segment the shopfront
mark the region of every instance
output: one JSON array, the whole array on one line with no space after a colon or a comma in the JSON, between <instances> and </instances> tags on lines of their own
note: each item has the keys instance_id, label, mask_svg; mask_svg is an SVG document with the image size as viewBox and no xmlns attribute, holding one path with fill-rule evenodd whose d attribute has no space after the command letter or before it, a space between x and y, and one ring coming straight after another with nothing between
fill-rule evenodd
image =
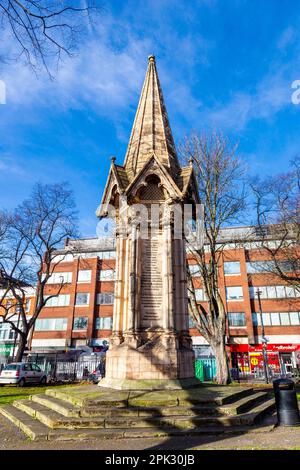
<instances>
[{"instance_id":1,"label":"shopfront","mask_svg":"<svg viewBox=\"0 0 300 470\"><path fill-rule=\"evenodd\" d=\"M267 344L267 356L269 369L275 374L285 374L292 373L296 367L300 368L300 344ZM263 371L264 364L263 361L262 345L258 344L252 346L244 344L239 345L230 345L232 364L233 367L238 367L240 372L245 373L255 373L255 371L259 370Z\"/></svg>"}]
</instances>

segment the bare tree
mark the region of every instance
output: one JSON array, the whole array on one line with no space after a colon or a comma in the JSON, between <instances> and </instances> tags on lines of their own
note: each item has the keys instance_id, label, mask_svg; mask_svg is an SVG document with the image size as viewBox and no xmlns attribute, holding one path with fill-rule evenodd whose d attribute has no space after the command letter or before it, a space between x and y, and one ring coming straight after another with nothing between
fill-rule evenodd
<instances>
[{"instance_id":1,"label":"bare tree","mask_svg":"<svg viewBox=\"0 0 300 470\"><path fill-rule=\"evenodd\" d=\"M236 155L237 145L232 143L226 138L217 134L206 136L194 134L190 138L186 138L181 147L182 158L186 161L193 161L194 169L198 186L200 200L204 207L204 243L200 246L188 243L190 256L197 266L197 271L196 275L200 277L202 286L206 301L199 303L196 298L194 282L188 268L189 310L196 327L211 346L215 354L217 366L217 382L222 385L230 382L229 366L226 351L226 319L227 315L226 304L220 293L219 286L219 269L226 244L220 242L220 234L222 227L237 221L245 206L245 195L243 183L243 166Z\"/></svg>"},{"instance_id":2,"label":"bare tree","mask_svg":"<svg viewBox=\"0 0 300 470\"><path fill-rule=\"evenodd\" d=\"M300 236L300 158L298 157L291 161L291 167L287 172L262 180L258 178L251 182L251 186L254 196L254 200L256 215L256 230L260 238L260 248L264 250L266 257L266 262L261 264L261 271L272 274L286 283L295 287L300 291L300 252L299 248Z\"/></svg>"},{"instance_id":3,"label":"bare tree","mask_svg":"<svg viewBox=\"0 0 300 470\"><path fill-rule=\"evenodd\" d=\"M39 184L34 187L31 197L23 202L11 215L2 216L2 225L5 229L0 240L0 250L2 254L0 261L1 290L0 299L0 313L2 322L9 324L14 331L18 338L18 348L15 358L18 362L22 358L30 332L43 308L51 298L56 297L61 293L65 284L63 279L53 287L50 295L46 295L45 288L48 281L62 260L61 255L57 252L62 246L66 237L77 237L77 213L72 192L68 187L67 183L62 184L44 185ZM29 317L26 306L26 300L29 290L34 293L34 306ZM18 323L14 320L17 310L19 317Z\"/></svg>"},{"instance_id":4,"label":"bare tree","mask_svg":"<svg viewBox=\"0 0 300 470\"><path fill-rule=\"evenodd\" d=\"M79 36L84 30L85 19L90 21L90 15L91 11L98 11L98 0L92 0L79 1L57 0L49 1L45 0L0 0L0 31L6 32L14 39L14 43L18 52L14 58L18 58L22 57L26 64L35 69L40 63L52 77L49 63L54 61L58 64L63 55L71 56L74 53ZM4 56L1 61L6 61L13 58Z\"/></svg>"}]
</instances>

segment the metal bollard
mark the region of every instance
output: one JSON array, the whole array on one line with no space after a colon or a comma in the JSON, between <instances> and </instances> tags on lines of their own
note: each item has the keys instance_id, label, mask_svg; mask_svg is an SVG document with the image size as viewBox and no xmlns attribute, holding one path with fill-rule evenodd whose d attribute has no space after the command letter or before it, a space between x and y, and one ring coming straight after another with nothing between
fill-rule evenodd
<instances>
[{"instance_id":1,"label":"metal bollard","mask_svg":"<svg viewBox=\"0 0 300 470\"><path fill-rule=\"evenodd\" d=\"M277 411L278 425L289 426L296 426L300 425L300 419L297 398L294 381L287 379L278 379L273 381L273 387L275 395L276 409Z\"/></svg>"}]
</instances>

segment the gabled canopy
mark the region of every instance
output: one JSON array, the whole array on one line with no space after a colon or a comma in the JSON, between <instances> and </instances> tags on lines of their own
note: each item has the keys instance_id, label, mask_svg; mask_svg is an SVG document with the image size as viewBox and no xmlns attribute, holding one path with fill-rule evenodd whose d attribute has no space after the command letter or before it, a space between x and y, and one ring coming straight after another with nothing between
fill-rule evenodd
<instances>
[{"instance_id":1,"label":"gabled canopy","mask_svg":"<svg viewBox=\"0 0 300 470\"><path fill-rule=\"evenodd\" d=\"M198 198L192 165L185 167L181 167L178 160L159 81L156 68L154 56L149 56L149 62L147 71L126 154L124 166L116 165L113 158L102 200L102 208L96 212L97 216L104 217L107 204L115 204L119 197L125 196L129 198L135 198L139 190L143 185L147 187L147 178L156 175L160 181L160 186L164 189L166 196L176 200L192 199L197 202Z\"/></svg>"}]
</instances>

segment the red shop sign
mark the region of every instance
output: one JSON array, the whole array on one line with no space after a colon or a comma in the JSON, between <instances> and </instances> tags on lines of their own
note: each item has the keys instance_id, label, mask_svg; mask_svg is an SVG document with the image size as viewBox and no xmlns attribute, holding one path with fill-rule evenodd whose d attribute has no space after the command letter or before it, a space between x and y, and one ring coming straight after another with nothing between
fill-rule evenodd
<instances>
[{"instance_id":1,"label":"red shop sign","mask_svg":"<svg viewBox=\"0 0 300 470\"><path fill-rule=\"evenodd\" d=\"M267 351L280 352L291 352L295 351L300 350L300 345L298 344L268 344L267 347ZM249 346L249 352L263 351L262 350L262 346L263 345L259 344L254 346Z\"/></svg>"},{"instance_id":2,"label":"red shop sign","mask_svg":"<svg viewBox=\"0 0 300 470\"><path fill-rule=\"evenodd\" d=\"M291 352L300 350L300 344L268 344L267 346L267 350L269 351L278 352ZM230 345L230 351L233 352L257 352L262 351L262 345L260 344L254 345L256 346L251 346L247 344L234 344Z\"/></svg>"}]
</instances>

